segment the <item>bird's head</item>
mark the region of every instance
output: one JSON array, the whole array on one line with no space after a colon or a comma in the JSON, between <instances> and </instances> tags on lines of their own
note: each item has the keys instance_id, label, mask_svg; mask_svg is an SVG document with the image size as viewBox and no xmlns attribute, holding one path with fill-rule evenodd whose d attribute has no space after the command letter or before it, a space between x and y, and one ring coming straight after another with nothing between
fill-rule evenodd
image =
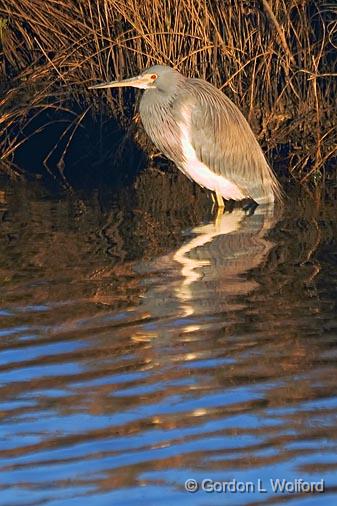
<instances>
[{"instance_id":1,"label":"bird's head","mask_svg":"<svg viewBox=\"0 0 337 506\"><path fill-rule=\"evenodd\" d=\"M90 89L99 89L121 87L133 87L143 89L157 89L169 92L174 88L179 80L185 78L177 71L170 67L162 65L156 65L147 69L137 76L118 81L113 81L92 86L90 86Z\"/></svg>"}]
</instances>

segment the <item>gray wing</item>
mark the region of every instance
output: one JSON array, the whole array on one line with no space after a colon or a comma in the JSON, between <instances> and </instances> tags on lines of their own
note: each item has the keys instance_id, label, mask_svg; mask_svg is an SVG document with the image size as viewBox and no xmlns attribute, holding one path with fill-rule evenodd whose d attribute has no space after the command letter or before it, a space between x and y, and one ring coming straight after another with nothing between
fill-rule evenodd
<instances>
[{"instance_id":1,"label":"gray wing","mask_svg":"<svg viewBox=\"0 0 337 506\"><path fill-rule=\"evenodd\" d=\"M188 79L186 99L190 110L191 132L191 142L199 160L205 164L213 172L224 177L238 186L244 194L257 201L268 200L274 200L274 194L277 190L277 182L248 123L240 111L231 100L219 90L207 82L197 79Z\"/></svg>"}]
</instances>

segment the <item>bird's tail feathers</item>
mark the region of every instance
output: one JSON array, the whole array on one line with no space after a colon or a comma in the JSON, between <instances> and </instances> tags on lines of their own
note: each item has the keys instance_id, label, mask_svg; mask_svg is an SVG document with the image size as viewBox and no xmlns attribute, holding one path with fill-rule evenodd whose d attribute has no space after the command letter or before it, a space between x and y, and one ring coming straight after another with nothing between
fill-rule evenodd
<instances>
[{"instance_id":1,"label":"bird's tail feathers","mask_svg":"<svg viewBox=\"0 0 337 506\"><path fill-rule=\"evenodd\" d=\"M270 204L277 202L282 203L284 196L279 183L274 173L271 168L268 164L264 157L264 161L263 165L259 171L261 177L261 181L257 188L256 186L251 196L255 201L258 205Z\"/></svg>"}]
</instances>

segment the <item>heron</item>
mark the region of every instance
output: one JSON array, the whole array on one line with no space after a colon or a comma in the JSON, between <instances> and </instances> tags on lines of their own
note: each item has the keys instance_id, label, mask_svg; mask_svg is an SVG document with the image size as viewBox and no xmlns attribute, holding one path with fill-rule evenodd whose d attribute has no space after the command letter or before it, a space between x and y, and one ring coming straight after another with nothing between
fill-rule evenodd
<instances>
[{"instance_id":1,"label":"heron","mask_svg":"<svg viewBox=\"0 0 337 506\"><path fill-rule=\"evenodd\" d=\"M217 203L218 209L224 209L224 200L250 202L255 207L260 204L272 204L281 197L280 186L275 175L268 164L261 148L249 124L239 109L222 91L203 79L186 77L174 68L163 65L154 65L136 76L122 80L113 81L91 86L90 89L98 89L122 87L133 87L145 90L141 99L139 111L142 123L146 132L156 147L188 177L202 187L212 191L213 199Z\"/></svg>"}]
</instances>

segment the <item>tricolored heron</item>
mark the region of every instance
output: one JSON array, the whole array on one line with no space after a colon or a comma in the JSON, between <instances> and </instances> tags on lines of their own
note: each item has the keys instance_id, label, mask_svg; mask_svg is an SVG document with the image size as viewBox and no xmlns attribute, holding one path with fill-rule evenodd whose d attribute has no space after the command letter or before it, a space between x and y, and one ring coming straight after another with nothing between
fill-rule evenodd
<instances>
[{"instance_id":1,"label":"tricolored heron","mask_svg":"<svg viewBox=\"0 0 337 506\"><path fill-rule=\"evenodd\" d=\"M140 75L119 81L109 82L90 87L94 89L121 87L133 87L145 89L140 104L140 116L145 130L157 148L179 168L186 176L215 193L218 207L224 208L224 199L237 201L249 199L259 204L269 204L274 202L275 198L280 196L280 187L248 123L236 105L221 91L203 79L187 78L170 66L156 65L144 71Z\"/></svg>"}]
</instances>

